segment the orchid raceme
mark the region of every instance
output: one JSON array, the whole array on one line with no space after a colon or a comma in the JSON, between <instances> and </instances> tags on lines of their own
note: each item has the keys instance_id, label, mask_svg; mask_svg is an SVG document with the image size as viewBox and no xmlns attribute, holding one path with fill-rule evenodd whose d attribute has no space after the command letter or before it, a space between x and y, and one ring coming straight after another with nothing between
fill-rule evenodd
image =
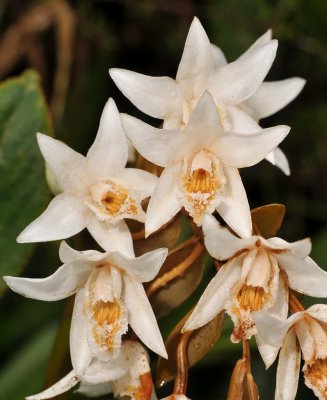
<instances>
[{"instance_id":1,"label":"orchid raceme","mask_svg":"<svg viewBox=\"0 0 327 400\"><path fill-rule=\"evenodd\" d=\"M254 130L259 131L258 120L273 114L285 106L297 96L302 89L305 82L302 78L292 78L282 81L262 83L274 60L277 48L277 41L271 39L271 31L268 31L262 36L240 57L232 63L227 63L225 57L219 48L211 44L199 20L194 18L189 31L175 80L168 77L151 77L130 71L116 68L110 70L110 74L120 90L142 111L154 117L164 119L164 128L173 129L183 129L187 124L194 108L204 91L208 91L212 96L219 111L220 121L227 131L233 131L244 134L253 131L253 125L258 127ZM268 160L289 174L288 162L284 154L280 149L276 148L266 156Z\"/></svg>"},{"instance_id":2,"label":"orchid raceme","mask_svg":"<svg viewBox=\"0 0 327 400\"><path fill-rule=\"evenodd\" d=\"M151 281L157 274L167 256L167 249L158 249L136 258L126 256L118 252L75 251L63 241L60 248L60 257L64 264L52 275L47 278L39 279L4 277L6 282L12 290L27 297L40 300L51 301L62 299L76 293L70 336L70 346L72 363L75 373L81 377L89 367L93 359L108 362L118 357L121 345L122 335L127 332L128 323L137 335L150 349L164 357L167 355L156 320L141 282Z\"/></svg>"},{"instance_id":3,"label":"orchid raceme","mask_svg":"<svg viewBox=\"0 0 327 400\"><path fill-rule=\"evenodd\" d=\"M134 341L128 340L122 343L120 355L114 362L104 363L97 360L93 362L84 375L80 376L73 370L63 378L51 387L40 393L26 398L28 400L39 400L48 399L59 395L67 391L80 382L80 385L77 391L89 397L96 397L112 393L117 397L129 396L131 400L156 400L157 398L154 391L147 353L141 344Z\"/></svg>"},{"instance_id":4,"label":"orchid raceme","mask_svg":"<svg viewBox=\"0 0 327 400\"><path fill-rule=\"evenodd\" d=\"M127 115L122 116L123 125L128 136L142 156L154 163L165 168L160 178L148 205L145 226L146 235L151 234L172 218L183 206L199 227L202 223L203 213L211 213L216 209L232 229L241 236L245 237L250 236L252 230L250 212L246 194L237 168L252 166L260 161L285 138L289 131L288 126L279 126L250 134L246 136L235 133L226 133L220 123L216 106L211 96L205 92L199 101L183 131L160 129L155 128Z\"/></svg>"},{"instance_id":5,"label":"orchid raceme","mask_svg":"<svg viewBox=\"0 0 327 400\"><path fill-rule=\"evenodd\" d=\"M109 99L103 111L97 136L86 157L82 156L61 142L41 134L37 136L40 149L49 167L63 191L53 199L43 214L29 225L17 238L18 243L64 239L76 234L86 227L98 243L106 250L118 250L130 256L134 255L131 235L123 218L128 218L144 221L145 215L140 202L151 195L157 181L157 177L145 171L132 168L125 168L128 155L128 149L127 140L121 125L120 116L113 100Z\"/></svg>"},{"instance_id":6,"label":"orchid raceme","mask_svg":"<svg viewBox=\"0 0 327 400\"><path fill-rule=\"evenodd\" d=\"M301 352L304 360L303 372L306 385L313 390L316 396L321 400L327 400L327 305L321 304L317 304L312 306L305 311L297 312L290 317L286 321L270 316L265 313L255 313L254 317L261 341L269 346L272 351L268 354L262 354L264 360L267 368L273 363L280 348L280 352L277 373L275 399L286 400L293 400L296 396L300 366Z\"/></svg>"},{"instance_id":7,"label":"orchid raceme","mask_svg":"<svg viewBox=\"0 0 327 400\"><path fill-rule=\"evenodd\" d=\"M206 324L224 309L231 317L234 323L234 329L231 340L237 342L243 339L248 339L257 332L253 317L251 312L264 310L269 314L286 320L288 312L288 286L301 293L317 297L326 297L327 273L318 267L308 256L311 250L311 243L308 238L294 243L289 243L279 238L265 239L257 235L242 239L238 238L220 225L212 215L205 215L203 229L206 247L211 256L218 260L228 260L217 273L203 294L183 329L185 331L196 329ZM257 340L262 353L266 351L266 347Z\"/></svg>"}]
</instances>

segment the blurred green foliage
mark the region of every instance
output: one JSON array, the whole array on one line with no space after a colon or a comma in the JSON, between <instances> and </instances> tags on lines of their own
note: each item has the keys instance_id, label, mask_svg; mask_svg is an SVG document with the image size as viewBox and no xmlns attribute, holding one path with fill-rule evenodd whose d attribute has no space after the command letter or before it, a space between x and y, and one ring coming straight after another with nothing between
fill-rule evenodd
<instances>
[{"instance_id":1,"label":"blurred green foliage","mask_svg":"<svg viewBox=\"0 0 327 400\"><path fill-rule=\"evenodd\" d=\"M309 1L301 0L208 0L204 1L186 0L71 0L70 4L77 20L72 69L67 96L63 99L65 110L63 117L56 121L55 132L57 137L84 154L94 138L104 102L110 96L114 97L120 110L154 124L158 122L142 114L121 94L110 79L107 70L111 67L120 67L151 75L175 75L189 26L194 14L200 18L212 42L221 47L229 60L235 59L258 37L271 27L280 44L276 59L267 80L277 80L298 75L308 80L303 93L287 108L262 122L263 126L286 124L292 127L291 133L282 146L290 161L292 176L287 177L266 162L241 172L252 208L264 204L278 202L286 205L286 215L280 235L290 241L311 235L313 241L313 257L322 266L327 266L327 187L326 183L327 159L327 107L326 103L327 83L327 2L318 0ZM39 213L47 196L42 162L37 150L33 131L41 130L49 134L51 130L44 107L37 124L21 114L20 107L25 107L25 115L29 116L28 107L34 107L42 101L38 91L33 91L30 98L26 88L37 85L35 78L25 83L33 75L24 75L12 89L12 112L18 113L14 129L18 136L13 141L17 149L26 145L25 157L34 157L33 161L25 159L24 170L5 188L13 210L1 207L0 221L7 221L6 226L1 225L1 243L0 265L12 274L26 264L25 276L42 277L52 273L59 265L57 253L58 243L40 244L27 264L31 246L15 244L18 222L21 229ZM0 372L0 399L21 400L24 396L42 390L45 381L49 382L48 361L64 308L65 302L45 303L27 300L7 291L0 304L0 320L1 324L0 349L2 364ZM233 367L240 354L240 347L230 344L231 325L229 320L225 333L211 353L190 372L188 396L194 399L221 399L226 397L228 381ZM0 4L0 34L4 34L9 27L33 6L48 1L28 0L3 0ZM55 53L53 29L43 34L44 68L41 72L47 100L51 101L54 72L58 57ZM209 264L206 270L203 282L194 295L177 310L159 322L165 335L199 298L214 271ZM266 400L272 400L275 375L273 368L266 372L262 362L254 351L254 374L260 390ZM2 78L19 74L30 65L30 59L22 58ZM93 244L88 236L84 234L70 241L76 248L91 248ZM3 126L3 108L10 97L2 98L3 85L0 89L0 138L2 144ZM304 400L314 398L313 394L300 383L298 397ZM60 378L70 366L63 360L64 365L50 379ZM172 389L168 386L159 392L162 397ZM67 337L63 340L62 348L67 349ZM7 199L2 190L0 204ZM25 199L25 205L13 203ZM68 395L61 398L82 398ZM58 351L58 339L54 348Z\"/></svg>"}]
</instances>

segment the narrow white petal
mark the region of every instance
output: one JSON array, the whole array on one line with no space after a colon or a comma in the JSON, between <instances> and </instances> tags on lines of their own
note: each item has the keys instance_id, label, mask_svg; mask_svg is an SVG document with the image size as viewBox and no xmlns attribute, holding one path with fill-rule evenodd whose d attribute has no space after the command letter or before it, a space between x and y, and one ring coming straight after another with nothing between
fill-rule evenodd
<instances>
[{"instance_id":1,"label":"narrow white petal","mask_svg":"<svg viewBox=\"0 0 327 400\"><path fill-rule=\"evenodd\" d=\"M261 356L264 362L266 369L268 369L274 362L275 361L279 351L279 347L269 345L269 344L265 343L264 339L259 335L261 334L256 334L255 337L258 349Z\"/></svg>"},{"instance_id":2,"label":"narrow white petal","mask_svg":"<svg viewBox=\"0 0 327 400\"><path fill-rule=\"evenodd\" d=\"M204 239L205 245L207 249L211 256L218 260L225 260L229 258L239 251L243 249L249 249L254 246L255 243L258 238L255 235L247 239L241 239L232 234L227 228L221 226L217 220L213 216L209 214L204 215L202 229L203 227Z\"/></svg>"},{"instance_id":3,"label":"narrow white petal","mask_svg":"<svg viewBox=\"0 0 327 400\"><path fill-rule=\"evenodd\" d=\"M272 39L272 31L273 30L269 29L254 42L239 58L243 58L244 57L255 48L263 45L270 42Z\"/></svg>"},{"instance_id":4,"label":"narrow white petal","mask_svg":"<svg viewBox=\"0 0 327 400\"><path fill-rule=\"evenodd\" d=\"M119 174L119 179L126 181L126 186L129 186L135 189L136 191L141 193L142 199L146 198L152 195L155 187L158 182L158 177L146 171L140 169L130 168L126 168Z\"/></svg>"},{"instance_id":5,"label":"narrow white petal","mask_svg":"<svg viewBox=\"0 0 327 400\"><path fill-rule=\"evenodd\" d=\"M88 322L84 311L85 303L89 300L85 298L86 296L86 292L84 288L76 294L74 307L71 324L70 335L70 351L72 364L73 368L79 376L83 375L86 369L90 364L92 357L91 351L88 342L87 336L88 332L87 327Z\"/></svg>"},{"instance_id":6,"label":"narrow white petal","mask_svg":"<svg viewBox=\"0 0 327 400\"><path fill-rule=\"evenodd\" d=\"M230 133L217 138L217 153L220 159L224 164L239 168L252 166L256 164L260 161L265 158L267 154L277 146L286 137L290 130L291 129L287 126L280 125L272 128L262 129L259 133L255 133L252 135L246 135Z\"/></svg>"},{"instance_id":7,"label":"narrow white petal","mask_svg":"<svg viewBox=\"0 0 327 400\"><path fill-rule=\"evenodd\" d=\"M119 355L115 360L107 362L102 362L94 358L90 366L86 370L83 375L83 382L90 384L96 385L105 382L109 382L120 378L127 373L128 369L128 363L124 358L120 352Z\"/></svg>"},{"instance_id":8,"label":"narrow white petal","mask_svg":"<svg viewBox=\"0 0 327 400\"><path fill-rule=\"evenodd\" d=\"M66 242L62 241L60 245L59 252L59 256L61 261L66 264L74 261L87 263L94 266L94 262L100 262L106 258L107 254L94 250L79 251L75 250L69 246Z\"/></svg>"},{"instance_id":9,"label":"narrow white petal","mask_svg":"<svg viewBox=\"0 0 327 400\"><path fill-rule=\"evenodd\" d=\"M323 322L327 324L327 305L325 304L315 304L307 309L307 313L313 317L314 318Z\"/></svg>"},{"instance_id":10,"label":"narrow white petal","mask_svg":"<svg viewBox=\"0 0 327 400\"><path fill-rule=\"evenodd\" d=\"M210 42L199 20L195 17L192 22L186 40L182 57L178 69L176 77L176 81L180 83L188 97L189 98L200 96L206 87L207 81L208 78L215 68L215 64L213 56Z\"/></svg>"},{"instance_id":11,"label":"narrow white petal","mask_svg":"<svg viewBox=\"0 0 327 400\"><path fill-rule=\"evenodd\" d=\"M277 370L275 398L275 400L294 400L296 395L298 384L299 375L301 358L301 353L297 342L296 335L292 329L287 335L284 343L281 349Z\"/></svg>"},{"instance_id":12,"label":"narrow white petal","mask_svg":"<svg viewBox=\"0 0 327 400\"><path fill-rule=\"evenodd\" d=\"M224 166L224 173L228 184L229 192L222 197L222 202L217 207L217 211L230 227L240 236L244 238L248 238L252 236L252 224L250 210L245 190L238 171L236 168Z\"/></svg>"},{"instance_id":13,"label":"narrow white petal","mask_svg":"<svg viewBox=\"0 0 327 400\"><path fill-rule=\"evenodd\" d=\"M302 258L306 257L310 254L312 247L311 239L309 238L301 239L301 240L290 243L282 239L277 237L274 237L267 240L262 239L264 245L271 249L278 250L288 250L296 254Z\"/></svg>"},{"instance_id":14,"label":"narrow white petal","mask_svg":"<svg viewBox=\"0 0 327 400\"><path fill-rule=\"evenodd\" d=\"M94 397L96 398L108 394L112 393L112 389L111 384L107 382L103 383L95 384L90 384L83 382L81 382L78 389L76 392L88 397Z\"/></svg>"},{"instance_id":15,"label":"narrow white petal","mask_svg":"<svg viewBox=\"0 0 327 400\"><path fill-rule=\"evenodd\" d=\"M157 165L164 167L168 165L172 161L178 157L182 148L184 149L187 139L186 135L179 131L158 129L151 126L135 118L125 114L122 114L122 122L127 135L140 154L147 159Z\"/></svg>"},{"instance_id":16,"label":"narrow white petal","mask_svg":"<svg viewBox=\"0 0 327 400\"><path fill-rule=\"evenodd\" d=\"M220 101L235 105L244 101L252 95L258 89L268 72L276 55L277 45L277 41L273 40L269 42L254 48L235 61L224 66L213 73L208 83L208 89L216 101Z\"/></svg>"},{"instance_id":17,"label":"narrow white petal","mask_svg":"<svg viewBox=\"0 0 327 400\"><path fill-rule=\"evenodd\" d=\"M164 358L168 357L157 322L150 304L144 290L143 285L127 275L124 275L124 283L123 298L128 310L128 320L132 328L136 334L146 346Z\"/></svg>"},{"instance_id":18,"label":"narrow white petal","mask_svg":"<svg viewBox=\"0 0 327 400\"><path fill-rule=\"evenodd\" d=\"M168 249L164 248L160 248L162 249L157 249L150 252L146 253L139 257L135 258L129 258L117 252L110 254L110 259L113 264L114 265L125 270L129 274L140 282L147 282L152 280L158 273L168 254Z\"/></svg>"},{"instance_id":19,"label":"narrow white petal","mask_svg":"<svg viewBox=\"0 0 327 400\"><path fill-rule=\"evenodd\" d=\"M90 173L95 177L104 179L110 176L116 175L120 173L126 165L128 156L128 147L127 140L121 122L119 113L114 101L110 98L105 106L101 117L97 135L87 154L87 163Z\"/></svg>"},{"instance_id":20,"label":"narrow white petal","mask_svg":"<svg viewBox=\"0 0 327 400\"><path fill-rule=\"evenodd\" d=\"M46 301L56 301L68 297L76 292L81 285L86 281L92 269L87 262L70 262L72 263L65 264L56 270L54 274L46 278L24 278L7 276L3 277L7 284L12 290L26 297Z\"/></svg>"},{"instance_id":21,"label":"narrow white petal","mask_svg":"<svg viewBox=\"0 0 327 400\"><path fill-rule=\"evenodd\" d=\"M37 135L37 139L40 150L51 171L54 175L60 187L64 190L68 189L69 190L81 188L85 185L87 180L86 167L86 161L85 157L75 151L62 142L44 134L38 133Z\"/></svg>"},{"instance_id":22,"label":"narrow white petal","mask_svg":"<svg viewBox=\"0 0 327 400\"><path fill-rule=\"evenodd\" d=\"M269 153L268 152L267 156L264 158L272 164L278 167L285 175L289 176L290 174L290 169L288 161L285 154L284 153L279 147L277 147Z\"/></svg>"},{"instance_id":23,"label":"narrow white petal","mask_svg":"<svg viewBox=\"0 0 327 400\"><path fill-rule=\"evenodd\" d=\"M213 58L215 68L219 68L227 64L227 61L223 52L219 47L213 44L211 44L211 50Z\"/></svg>"},{"instance_id":24,"label":"narrow white petal","mask_svg":"<svg viewBox=\"0 0 327 400\"><path fill-rule=\"evenodd\" d=\"M211 281L201 297L194 310L181 331L188 331L197 329L211 321L214 317L224 309L226 300L230 295L231 287L239 280L241 273L241 266L244 256L239 256L223 266L217 273L215 277Z\"/></svg>"},{"instance_id":25,"label":"narrow white petal","mask_svg":"<svg viewBox=\"0 0 327 400\"><path fill-rule=\"evenodd\" d=\"M85 228L88 222L89 214L84 203L80 198L62 193L55 197L50 203L46 210L40 216L24 229L17 239L17 243L39 242L43 242L68 238L78 233Z\"/></svg>"},{"instance_id":26,"label":"narrow white petal","mask_svg":"<svg viewBox=\"0 0 327 400\"><path fill-rule=\"evenodd\" d=\"M107 251L119 251L127 256L134 257L133 243L131 234L127 225L125 221L123 220L115 224L111 224L104 222L99 221L97 218L92 218L87 226L88 230L101 247Z\"/></svg>"},{"instance_id":27,"label":"narrow white petal","mask_svg":"<svg viewBox=\"0 0 327 400\"><path fill-rule=\"evenodd\" d=\"M178 85L172 78L166 77L154 77L148 76L131 71L122 69L113 68L109 70L110 75L118 87L127 98L138 108L145 113L156 118L164 119L171 113L177 112L175 110L181 109L183 100Z\"/></svg>"},{"instance_id":28,"label":"narrow white petal","mask_svg":"<svg viewBox=\"0 0 327 400\"><path fill-rule=\"evenodd\" d=\"M256 92L246 101L246 104L250 109L251 114L258 120L269 116L277 112L283 108L298 96L306 82L304 79L296 77L279 81L271 82L263 82Z\"/></svg>"},{"instance_id":29,"label":"narrow white petal","mask_svg":"<svg viewBox=\"0 0 327 400\"><path fill-rule=\"evenodd\" d=\"M179 164L175 164L164 169L164 170L160 177L156 188L151 198L147 210L145 224L146 237L147 236L154 232L176 215L181 208L177 185L177 180L181 173L181 168Z\"/></svg>"},{"instance_id":30,"label":"narrow white petal","mask_svg":"<svg viewBox=\"0 0 327 400\"><path fill-rule=\"evenodd\" d=\"M309 257L307 257L303 260L298 255L286 252L275 255L279 263L281 268L285 269L288 277L290 287L300 293L315 297L326 297L327 277L327 272L322 269Z\"/></svg>"},{"instance_id":31,"label":"narrow white petal","mask_svg":"<svg viewBox=\"0 0 327 400\"><path fill-rule=\"evenodd\" d=\"M260 132L262 129L254 119L247 113L238 107L228 107L228 115L231 126L231 131L246 135L248 134L252 134L255 132Z\"/></svg>"},{"instance_id":32,"label":"narrow white petal","mask_svg":"<svg viewBox=\"0 0 327 400\"><path fill-rule=\"evenodd\" d=\"M188 123L185 128L185 132L190 135L190 139L195 143L199 143L201 147L202 147L213 140L219 135L224 133L223 129L220 123L217 108L211 95L206 91L201 97L193 111L191 115Z\"/></svg>"},{"instance_id":33,"label":"narrow white petal","mask_svg":"<svg viewBox=\"0 0 327 400\"><path fill-rule=\"evenodd\" d=\"M38 394L26 397L26 400L38 400L49 399L59 395L69 390L78 383L80 379L77 376L74 370L69 373L66 376L49 388L45 390Z\"/></svg>"},{"instance_id":34,"label":"narrow white petal","mask_svg":"<svg viewBox=\"0 0 327 400\"><path fill-rule=\"evenodd\" d=\"M286 335L288 331L298 320L302 318L304 312L299 312L294 314L286 320L282 320L273 316L266 312L253 312L252 315L255 322L258 333L262 339L263 342L268 344L279 349L282 345L284 341Z\"/></svg>"}]
</instances>

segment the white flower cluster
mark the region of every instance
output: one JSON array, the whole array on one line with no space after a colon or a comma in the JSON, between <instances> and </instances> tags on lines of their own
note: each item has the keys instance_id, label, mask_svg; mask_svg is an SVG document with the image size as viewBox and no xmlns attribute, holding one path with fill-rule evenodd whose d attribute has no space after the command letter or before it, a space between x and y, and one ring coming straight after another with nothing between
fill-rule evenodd
<instances>
[{"instance_id":1,"label":"white flower cluster","mask_svg":"<svg viewBox=\"0 0 327 400\"><path fill-rule=\"evenodd\" d=\"M96 138L85 158L59 141L42 134L37 136L40 149L61 190L41 216L31 223L16 240L21 243L67 239L86 228L105 251L76 251L63 242L60 247L60 258L63 264L53 275L44 279L5 277L7 284L16 292L35 299L53 301L76 294L70 334L70 348L73 371L49 389L27 399L48 399L66 391L80 382L79 391L91 397L113 392L115 396L129 396L133 399L156 399L146 351L140 343L122 338L130 327L147 347L163 357L167 355L157 322L141 283L155 279L167 255L167 249L158 249L135 258L132 236L124 218L145 222L145 236L158 230L184 208L197 226L203 230L205 247L213 258L225 262L205 291L183 329L189 331L205 325L224 309L234 321L233 342L248 339L255 335L261 354L267 366L274 361L281 346L277 378L276 399L295 399L301 347L305 364L303 369L306 383L320 399L327 399L327 306L317 305L288 317L289 289L317 297L326 297L327 274L308 257L312 246L309 239L288 243L279 238L266 239L253 234L250 209L238 169L256 164L265 158L288 175L290 171L286 157L278 147L291 129L285 125L264 129L258 124L259 120L280 110L298 95L306 81L298 77L276 82L263 82L275 58L277 43L268 31L234 62L227 63L221 49L211 44L199 20L195 18L191 25L175 80L168 77L150 77L126 70L110 69L110 75L122 92L142 111L149 115L163 120L163 129L157 129L129 115L120 115L112 98L105 106ZM160 177L139 169L127 168L128 138L142 156L163 169ZM212 215L215 210L230 228L223 228ZM177 393L168 398L186 399L185 394ZM146 213L141 202L149 197Z\"/></svg>"}]
</instances>

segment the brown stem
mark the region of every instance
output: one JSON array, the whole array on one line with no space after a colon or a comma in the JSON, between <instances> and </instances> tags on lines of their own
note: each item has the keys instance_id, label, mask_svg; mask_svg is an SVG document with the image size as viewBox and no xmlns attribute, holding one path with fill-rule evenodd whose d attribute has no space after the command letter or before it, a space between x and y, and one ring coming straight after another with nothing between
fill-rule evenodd
<instances>
[{"instance_id":1,"label":"brown stem","mask_svg":"<svg viewBox=\"0 0 327 400\"><path fill-rule=\"evenodd\" d=\"M290 291L289 296L289 306L292 313L297 313L295 312L303 311L305 310L301 303L293 292Z\"/></svg>"},{"instance_id":2,"label":"brown stem","mask_svg":"<svg viewBox=\"0 0 327 400\"><path fill-rule=\"evenodd\" d=\"M187 347L189 339L193 331L189 331L181 334L180 338L179 343L176 350L176 362L177 372L174 385L174 389L173 394L185 394L186 392L188 380L188 368L187 351Z\"/></svg>"},{"instance_id":3,"label":"brown stem","mask_svg":"<svg viewBox=\"0 0 327 400\"><path fill-rule=\"evenodd\" d=\"M193 236L183 242L179 245L173 249L169 251L169 256L188 247L192 244L197 244L195 243L199 242L200 238L196 236Z\"/></svg>"},{"instance_id":4,"label":"brown stem","mask_svg":"<svg viewBox=\"0 0 327 400\"><path fill-rule=\"evenodd\" d=\"M247 373L251 373L251 358L249 342L248 340L243 340L242 345L243 343L243 359L245 359L246 363L246 367Z\"/></svg>"},{"instance_id":5,"label":"brown stem","mask_svg":"<svg viewBox=\"0 0 327 400\"><path fill-rule=\"evenodd\" d=\"M168 283L172 280L181 275L188 269L204 250L204 246L198 242L194 247L194 248L187 258L175 267L163 275L158 278L148 287L146 292L148 297L150 297L160 288Z\"/></svg>"}]
</instances>

